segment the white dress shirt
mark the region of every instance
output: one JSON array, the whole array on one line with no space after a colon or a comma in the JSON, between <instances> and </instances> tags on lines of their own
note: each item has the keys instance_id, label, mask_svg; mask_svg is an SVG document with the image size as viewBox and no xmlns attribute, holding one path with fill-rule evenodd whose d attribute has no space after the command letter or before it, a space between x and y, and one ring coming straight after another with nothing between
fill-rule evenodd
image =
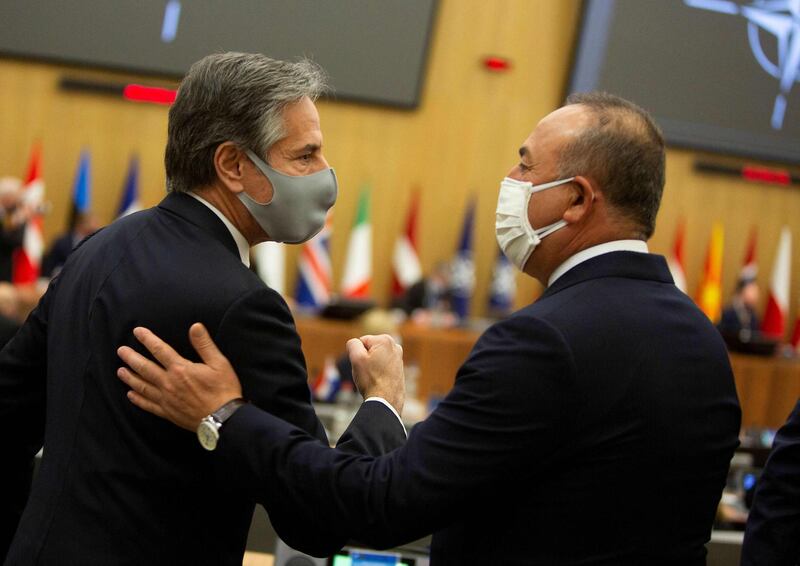
<instances>
[{"instance_id":1,"label":"white dress shirt","mask_svg":"<svg viewBox=\"0 0 800 566\"><path fill-rule=\"evenodd\" d=\"M224 224L229 231L237 246L240 256L241 261L246 267L250 268L250 247L248 242L238 229L215 207L203 198L193 192L188 192L188 194L209 208ZM382 403L396 416L402 427L407 438L407 432L400 415L392 405L382 397L369 397L364 402L374 401Z\"/></svg>"},{"instance_id":2,"label":"white dress shirt","mask_svg":"<svg viewBox=\"0 0 800 566\"><path fill-rule=\"evenodd\" d=\"M587 248L573 255L556 268L551 275L548 281L548 287L567 272L581 263L593 258L607 253L621 251L628 251L642 253L650 253L645 241L637 240L617 240L608 242Z\"/></svg>"}]
</instances>

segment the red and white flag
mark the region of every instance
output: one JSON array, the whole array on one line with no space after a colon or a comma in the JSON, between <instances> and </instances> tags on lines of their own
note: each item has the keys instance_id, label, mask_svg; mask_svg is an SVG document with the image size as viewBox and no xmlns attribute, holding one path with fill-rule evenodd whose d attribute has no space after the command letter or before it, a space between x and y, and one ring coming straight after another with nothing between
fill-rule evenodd
<instances>
[{"instance_id":1,"label":"red and white flag","mask_svg":"<svg viewBox=\"0 0 800 566\"><path fill-rule=\"evenodd\" d=\"M13 268L12 279L14 284L28 284L36 282L39 276L44 247L43 226L43 217L40 211L44 196L44 183L41 172L41 152L39 147L35 146L32 151L22 195L22 206L28 207L33 212L26 224L23 239L22 247L16 250L13 255Z\"/></svg>"},{"instance_id":2,"label":"red and white flag","mask_svg":"<svg viewBox=\"0 0 800 566\"><path fill-rule=\"evenodd\" d=\"M418 282L423 277L417 247L417 239L418 193L414 193L409 210L404 233L399 236L395 243L392 262L393 275L392 296L397 297L402 296L410 286Z\"/></svg>"},{"instance_id":3,"label":"red and white flag","mask_svg":"<svg viewBox=\"0 0 800 566\"><path fill-rule=\"evenodd\" d=\"M783 339L787 324L789 303L791 266L791 234L789 228L785 226L782 230L778 246L775 262L773 266L767 305L762 326L762 331L765 335L778 339Z\"/></svg>"},{"instance_id":4,"label":"red and white flag","mask_svg":"<svg viewBox=\"0 0 800 566\"><path fill-rule=\"evenodd\" d=\"M686 294L687 288L685 266L685 254L684 250L685 238L685 222L681 221L676 232L673 248L668 258L668 265L674 281L677 288Z\"/></svg>"}]
</instances>

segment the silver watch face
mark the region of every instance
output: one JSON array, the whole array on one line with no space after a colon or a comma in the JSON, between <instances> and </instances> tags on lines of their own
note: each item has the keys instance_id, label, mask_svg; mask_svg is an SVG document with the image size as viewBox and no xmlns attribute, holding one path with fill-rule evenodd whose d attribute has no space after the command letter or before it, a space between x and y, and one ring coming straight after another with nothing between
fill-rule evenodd
<instances>
[{"instance_id":1,"label":"silver watch face","mask_svg":"<svg viewBox=\"0 0 800 566\"><path fill-rule=\"evenodd\" d=\"M219 438L219 425L207 418L201 421L197 429L197 436L200 443L203 448L209 451L213 451L217 446Z\"/></svg>"}]
</instances>

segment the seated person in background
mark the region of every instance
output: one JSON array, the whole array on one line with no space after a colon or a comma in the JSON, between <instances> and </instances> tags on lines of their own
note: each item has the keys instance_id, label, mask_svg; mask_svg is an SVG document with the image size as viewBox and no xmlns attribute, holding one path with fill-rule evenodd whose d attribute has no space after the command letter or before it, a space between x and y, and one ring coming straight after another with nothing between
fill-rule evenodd
<instances>
[{"instance_id":1,"label":"seated person in background","mask_svg":"<svg viewBox=\"0 0 800 566\"><path fill-rule=\"evenodd\" d=\"M12 277L13 252L22 245L27 216L23 207L21 207L21 181L13 177L2 177L0 181L0 281L11 281Z\"/></svg>"},{"instance_id":2,"label":"seated person in background","mask_svg":"<svg viewBox=\"0 0 800 566\"><path fill-rule=\"evenodd\" d=\"M7 282L0 282L0 350L13 338L20 326L19 315L19 300L17 292L14 286Z\"/></svg>"},{"instance_id":3,"label":"seated person in background","mask_svg":"<svg viewBox=\"0 0 800 566\"><path fill-rule=\"evenodd\" d=\"M723 309L721 319L717 326L720 332L727 341L747 343L760 337L760 322L755 309L759 301L760 290L754 274L743 273L738 280L733 298L730 303Z\"/></svg>"},{"instance_id":4,"label":"seated person in background","mask_svg":"<svg viewBox=\"0 0 800 566\"><path fill-rule=\"evenodd\" d=\"M436 264L432 273L428 276L421 279L410 287L400 301L399 307L418 324L441 326L452 326L456 322L452 307L451 267L448 262L441 261Z\"/></svg>"},{"instance_id":5,"label":"seated person in background","mask_svg":"<svg viewBox=\"0 0 800 566\"><path fill-rule=\"evenodd\" d=\"M56 276L63 266L71 253L75 248L83 239L97 231L100 227L94 215L90 212L77 213L75 217L74 227L68 232L57 238L43 259L42 268L42 275L46 277L52 277Z\"/></svg>"}]
</instances>

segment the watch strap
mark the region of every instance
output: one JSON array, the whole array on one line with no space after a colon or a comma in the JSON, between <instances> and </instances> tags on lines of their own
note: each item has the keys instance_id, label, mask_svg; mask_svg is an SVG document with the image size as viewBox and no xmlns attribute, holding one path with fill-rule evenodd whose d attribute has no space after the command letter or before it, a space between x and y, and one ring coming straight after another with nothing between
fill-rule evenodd
<instances>
[{"instance_id":1,"label":"watch strap","mask_svg":"<svg viewBox=\"0 0 800 566\"><path fill-rule=\"evenodd\" d=\"M210 416L220 424L220 425L226 422L235 412L239 408L248 402L242 398L236 398L229 401L213 412Z\"/></svg>"}]
</instances>

